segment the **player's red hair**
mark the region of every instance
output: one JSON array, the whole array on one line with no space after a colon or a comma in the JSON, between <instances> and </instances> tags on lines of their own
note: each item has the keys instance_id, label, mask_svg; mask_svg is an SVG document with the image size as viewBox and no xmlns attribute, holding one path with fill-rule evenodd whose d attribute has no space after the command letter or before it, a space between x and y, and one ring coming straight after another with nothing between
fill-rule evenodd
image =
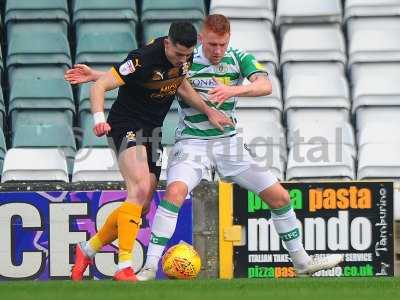
<instances>
[{"instance_id":1,"label":"player's red hair","mask_svg":"<svg viewBox=\"0 0 400 300\"><path fill-rule=\"evenodd\" d=\"M207 16L204 21L203 30L208 30L213 32L219 35L223 35L227 33L230 33L230 23L228 19L224 16L220 14L214 14Z\"/></svg>"}]
</instances>

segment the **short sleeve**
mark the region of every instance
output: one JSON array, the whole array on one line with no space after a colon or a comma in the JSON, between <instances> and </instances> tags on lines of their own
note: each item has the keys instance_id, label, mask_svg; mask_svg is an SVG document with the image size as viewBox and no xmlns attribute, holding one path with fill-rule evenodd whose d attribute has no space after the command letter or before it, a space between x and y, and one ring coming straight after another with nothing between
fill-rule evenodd
<instances>
[{"instance_id":1,"label":"short sleeve","mask_svg":"<svg viewBox=\"0 0 400 300\"><path fill-rule=\"evenodd\" d=\"M140 55L135 52L131 52L123 62L113 65L112 71L117 82L121 85L126 84L133 80L137 79L143 68L143 63Z\"/></svg>"},{"instance_id":2,"label":"short sleeve","mask_svg":"<svg viewBox=\"0 0 400 300\"><path fill-rule=\"evenodd\" d=\"M257 73L264 73L268 74L263 65L259 63L253 55L240 50L235 50L234 52L237 59L239 63L241 74L244 77L249 78L252 74Z\"/></svg>"}]
</instances>

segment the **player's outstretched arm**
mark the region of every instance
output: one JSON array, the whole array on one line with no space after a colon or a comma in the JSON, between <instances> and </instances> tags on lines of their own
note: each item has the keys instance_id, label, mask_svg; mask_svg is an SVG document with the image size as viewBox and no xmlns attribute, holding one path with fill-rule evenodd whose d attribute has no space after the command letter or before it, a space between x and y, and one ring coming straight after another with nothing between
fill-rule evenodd
<instances>
[{"instance_id":1,"label":"player's outstretched arm","mask_svg":"<svg viewBox=\"0 0 400 300\"><path fill-rule=\"evenodd\" d=\"M72 84L79 84L98 80L101 76L103 76L106 72L93 69L88 66L84 64L75 64L74 67L66 71L64 78Z\"/></svg>"},{"instance_id":2,"label":"player's outstretched arm","mask_svg":"<svg viewBox=\"0 0 400 300\"><path fill-rule=\"evenodd\" d=\"M105 95L106 91L113 90L121 85L115 77L114 72L110 70L100 77L91 88L90 93L91 109L93 116L95 125L93 129L95 135L99 137L104 135L108 133L111 129L110 125L106 121L104 111L104 103Z\"/></svg>"},{"instance_id":3,"label":"player's outstretched arm","mask_svg":"<svg viewBox=\"0 0 400 300\"><path fill-rule=\"evenodd\" d=\"M217 103L217 107L223 103L227 100L232 97L252 97L263 96L271 94L272 90L272 86L270 81L266 73L256 73L251 75L249 79L251 83L247 85L229 86L224 84L214 77L214 81L217 83L216 87L209 91L210 101Z\"/></svg>"},{"instance_id":4,"label":"player's outstretched arm","mask_svg":"<svg viewBox=\"0 0 400 300\"><path fill-rule=\"evenodd\" d=\"M192 107L208 116L209 122L217 128L223 131L223 126L234 126L233 122L223 113L213 108L210 108L201 97L193 88L188 81L184 79L178 90L178 93L185 102Z\"/></svg>"}]
</instances>

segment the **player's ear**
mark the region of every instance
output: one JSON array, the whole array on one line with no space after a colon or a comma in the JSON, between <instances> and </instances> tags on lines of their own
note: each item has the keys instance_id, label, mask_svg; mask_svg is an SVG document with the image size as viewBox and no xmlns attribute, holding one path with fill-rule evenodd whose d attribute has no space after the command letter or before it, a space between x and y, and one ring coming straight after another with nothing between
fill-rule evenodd
<instances>
[{"instance_id":1,"label":"player's ear","mask_svg":"<svg viewBox=\"0 0 400 300\"><path fill-rule=\"evenodd\" d=\"M169 48L169 47L171 43L170 39L168 38L170 37L168 37L164 39L164 46L165 48Z\"/></svg>"}]
</instances>

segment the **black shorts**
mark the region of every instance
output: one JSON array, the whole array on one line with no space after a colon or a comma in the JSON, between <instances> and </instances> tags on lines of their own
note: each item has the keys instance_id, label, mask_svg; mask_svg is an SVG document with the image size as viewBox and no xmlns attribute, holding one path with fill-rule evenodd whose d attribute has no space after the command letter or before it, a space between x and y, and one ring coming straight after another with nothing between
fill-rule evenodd
<instances>
[{"instance_id":1,"label":"black shorts","mask_svg":"<svg viewBox=\"0 0 400 300\"><path fill-rule=\"evenodd\" d=\"M128 148L133 147L140 145L144 145L146 149L147 157L148 164L150 172L154 174L158 181L161 171L161 157L162 153L161 138L161 127L157 127L139 128L134 126L132 127L112 127L111 131L108 135L108 139L110 147L114 150L117 156L124 150Z\"/></svg>"}]
</instances>

